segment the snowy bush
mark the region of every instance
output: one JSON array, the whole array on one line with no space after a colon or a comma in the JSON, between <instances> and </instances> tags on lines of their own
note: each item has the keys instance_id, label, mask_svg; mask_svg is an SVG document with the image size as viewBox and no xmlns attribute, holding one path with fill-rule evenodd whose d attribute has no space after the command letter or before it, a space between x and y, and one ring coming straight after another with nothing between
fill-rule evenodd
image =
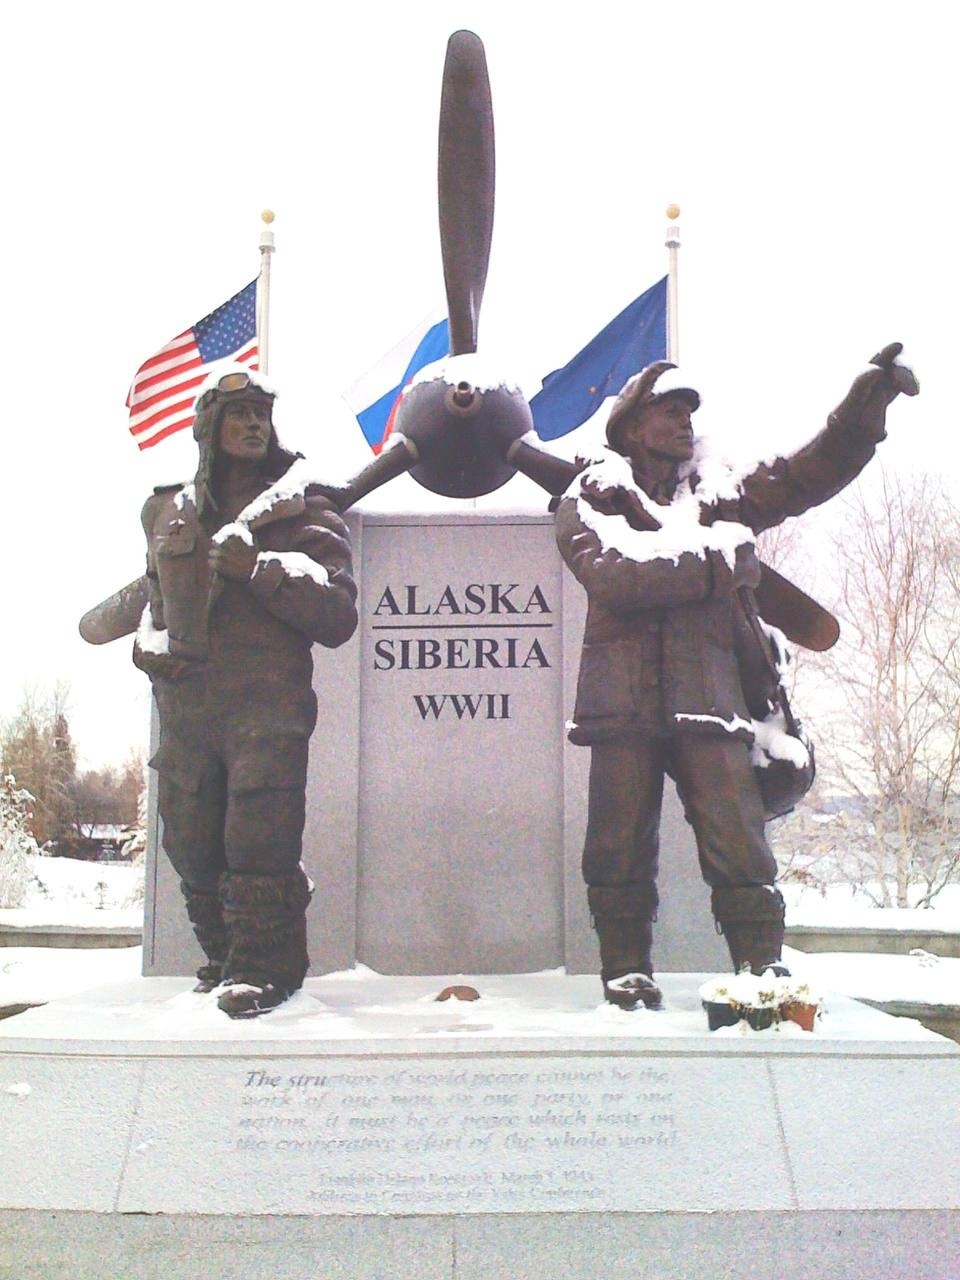
<instances>
[{"instance_id":1,"label":"snowy bush","mask_svg":"<svg viewBox=\"0 0 960 1280\"><path fill-rule=\"evenodd\" d=\"M12 773L0 777L0 908L13 908L22 906L33 875L29 857L40 852L29 828L33 798L30 792L18 786Z\"/></svg>"}]
</instances>

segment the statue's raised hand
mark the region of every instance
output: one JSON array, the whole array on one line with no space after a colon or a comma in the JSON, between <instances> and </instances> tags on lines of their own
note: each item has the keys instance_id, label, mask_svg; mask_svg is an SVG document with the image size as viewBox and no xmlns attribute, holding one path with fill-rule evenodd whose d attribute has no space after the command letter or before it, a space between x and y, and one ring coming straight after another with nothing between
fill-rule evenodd
<instances>
[{"instance_id":1,"label":"statue's raised hand","mask_svg":"<svg viewBox=\"0 0 960 1280\"><path fill-rule=\"evenodd\" d=\"M912 370L907 366L896 362L902 352L904 344L895 342L887 345L871 359L869 363L884 371L895 390L894 394L899 393L914 397L919 391L919 384Z\"/></svg>"},{"instance_id":2,"label":"statue's raised hand","mask_svg":"<svg viewBox=\"0 0 960 1280\"><path fill-rule=\"evenodd\" d=\"M907 366L897 362L903 348L902 343L894 342L886 346L870 359L870 368L855 379L846 397L836 411L836 416L846 423L863 431L876 441L886 437L885 420L887 406L900 394L911 396L918 394L919 385L913 371Z\"/></svg>"}]
</instances>

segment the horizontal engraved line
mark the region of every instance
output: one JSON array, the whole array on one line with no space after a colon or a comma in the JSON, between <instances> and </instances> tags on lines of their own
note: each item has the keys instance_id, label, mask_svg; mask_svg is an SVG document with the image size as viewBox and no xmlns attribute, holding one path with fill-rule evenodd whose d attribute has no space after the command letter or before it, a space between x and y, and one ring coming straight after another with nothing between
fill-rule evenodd
<instances>
[{"instance_id":1,"label":"horizontal engraved line","mask_svg":"<svg viewBox=\"0 0 960 1280\"><path fill-rule=\"evenodd\" d=\"M488 623L466 624L373 624L370 630L427 630L431 631L449 629L457 630L480 629L485 631L500 629L510 630L525 629L551 629L556 625L552 623L510 623L492 624Z\"/></svg>"}]
</instances>

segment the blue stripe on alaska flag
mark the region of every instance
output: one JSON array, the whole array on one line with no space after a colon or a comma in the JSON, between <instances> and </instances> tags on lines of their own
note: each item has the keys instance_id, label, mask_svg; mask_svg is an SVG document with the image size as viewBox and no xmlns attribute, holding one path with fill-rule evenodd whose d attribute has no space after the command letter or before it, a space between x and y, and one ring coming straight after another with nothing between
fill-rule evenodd
<instances>
[{"instance_id":1,"label":"blue stripe on alaska flag","mask_svg":"<svg viewBox=\"0 0 960 1280\"><path fill-rule=\"evenodd\" d=\"M581 425L594 414L606 398L618 394L629 377L647 365L666 357L666 315L667 281L665 277L628 306L564 367L549 374L543 379L542 390L531 400L530 405L538 435L544 440L556 439Z\"/></svg>"},{"instance_id":2,"label":"blue stripe on alaska flag","mask_svg":"<svg viewBox=\"0 0 960 1280\"><path fill-rule=\"evenodd\" d=\"M375 452L379 453L392 427L394 414L403 389L420 369L433 362L445 358L449 353L449 321L445 318L427 329L415 331L388 356L363 381L369 388L372 379L382 387L385 378L388 388L371 401L366 398L358 403L354 394L347 393L347 398L354 410L367 442ZM408 354L414 342L413 354Z\"/></svg>"}]
</instances>

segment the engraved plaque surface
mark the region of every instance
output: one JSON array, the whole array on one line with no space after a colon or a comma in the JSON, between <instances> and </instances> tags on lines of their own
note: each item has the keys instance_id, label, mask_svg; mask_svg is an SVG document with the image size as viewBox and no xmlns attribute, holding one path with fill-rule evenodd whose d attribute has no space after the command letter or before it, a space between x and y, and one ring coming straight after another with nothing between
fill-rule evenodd
<instances>
[{"instance_id":1,"label":"engraved plaque surface","mask_svg":"<svg viewBox=\"0 0 960 1280\"><path fill-rule=\"evenodd\" d=\"M337 1214L693 1209L791 1206L785 1155L777 1140L772 1088L763 1063L629 1056L485 1056L478 1058L445 1056L269 1059L230 1063L153 1061L146 1077L119 1209L177 1212L208 1198L222 1212ZM193 1097L204 1099L191 1118L190 1143L168 1129L186 1082Z\"/></svg>"}]
</instances>

